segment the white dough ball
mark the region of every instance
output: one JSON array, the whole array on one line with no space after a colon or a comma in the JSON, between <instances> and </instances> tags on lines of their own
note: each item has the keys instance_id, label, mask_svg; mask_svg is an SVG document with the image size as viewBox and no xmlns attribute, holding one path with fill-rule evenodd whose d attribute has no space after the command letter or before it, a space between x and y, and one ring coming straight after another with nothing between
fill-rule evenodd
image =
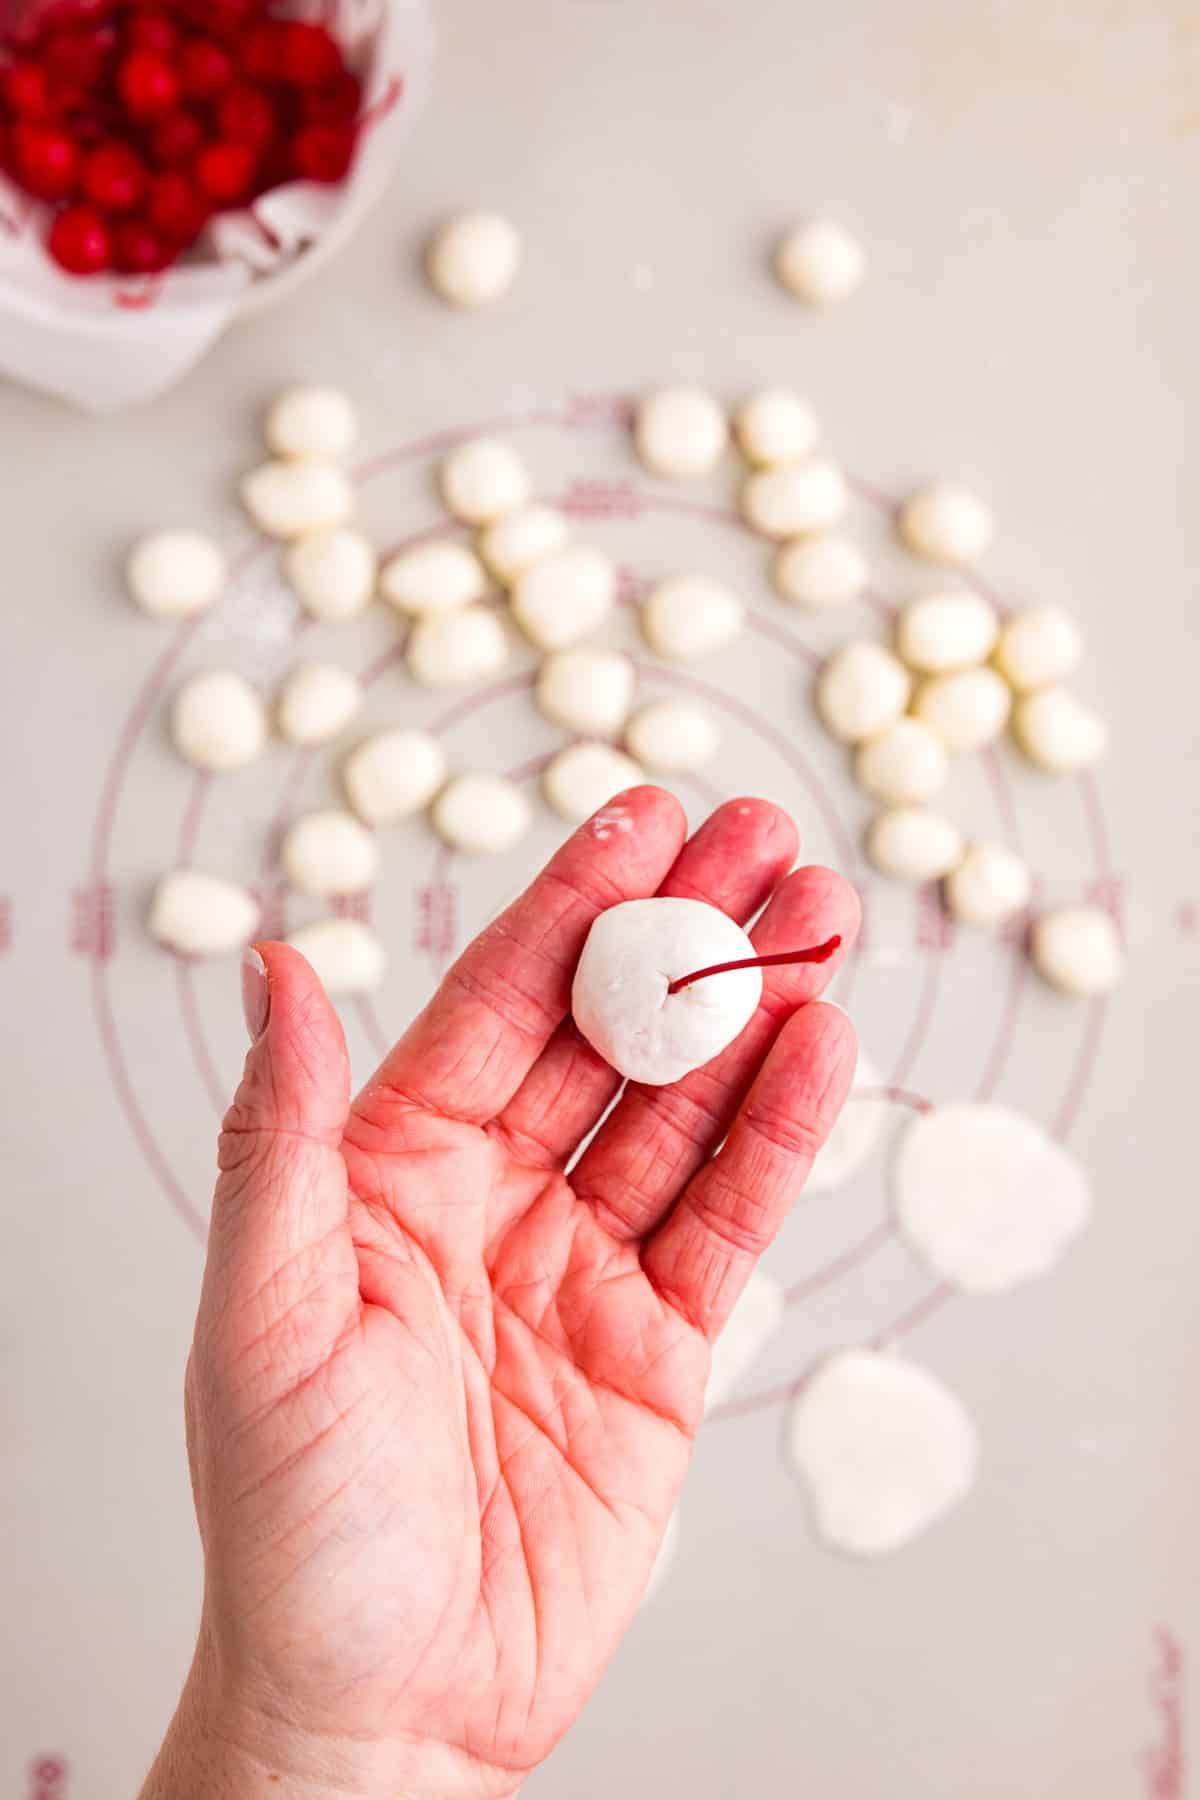
<instances>
[{"instance_id":1,"label":"white dough ball","mask_svg":"<svg viewBox=\"0 0 1200 1800\"><path fill-rule=\"evenodd\" d=\"M536 702L548 718L582 736L607 737L619 733L627 718L635 686L635 671L629 658L619 652L581 647L556 652L543 661L536 687Z\"/></svg>"},{"instance_id":2,"label":"white dough ball","mask_svg":"<svg viewBox=\"0 0 1200 1800\"><path fill-rule=\"evenodd\" d=\"M849 504L849 488L842 470L825 457L811 456L802 460L759 471L749 476L740 492L743 515L754 530L772 539L783 539L826 530L840 522Z\"/></svg>"},{"instance_id":3,"label":"white dough ball","mask_svg":"<svg viewBox=\"0 0 1200 1800\"><path fill-rule=\"evenodd\" d=\"M243 886L191 869L176 869L162 878L155 889L148 920L150 934L162 944L189 956L212 956L240 948L251 937L258 923L260 910L257 900Z\"/></svg>"},{"instance_id":4,"label":"white dough ball","mask_svg":"<svg viewBox=\"0 0 1200 1800\"><path fill-rule=\"evenodd\" d=\"M564 514L549 506L534 504L510 513L486 526L479 536L479 554L494 577L504 587L510 587L523 572L541 559L565 548L569 538L569 523Z\"/></svg>"},{"instance_id":5,"label":"white dough ball","mask_svg":"<svg viewBox=\"0 0 1200 1800\"><path fill-rule=\"evenodd\" d=\"M563 649L592 634L607 620L615 604L618 574L612 559L592 546L569 546L538 559L518 576L511 593L512 614L528 638L545 650Z\"/></svg>"},{"instance_id":6,"label":"white dough ball","mask_svg":"<svg viewBox=\"0 0 1200 1800\"><path fill-rule=\"evenodd\" d=\"M196 530L166 529L147 535L134 546L126 565L127 584L135 603L149 615L162 618L187 618L205 610L219 598L226 580L226 562L222 551L211 539Z\"/></svg>"},{"instance_id":7,"label":"white dough ball","mask_svg":"<svg viewBox=\"0 0 1200 1800\"><path fill-rule=\"evenodd\" d=\"M498 300L511 286L519 266L521 246L517 231L508 219L493 211L467 210L449 219L439 228L430 245L426 262L433 287L443 299L459 307L478 307Z\"/></svg>"},{"instance_id":8,"label":"white dough ball","mask_svg":"<svg viewBox=\"0 0 1200 1800\"><path fill-rule=\"evenodd\" d=\"M823 665L816 687L816 707L826 727L839 742L854 744L879 734L901 717L908 703L912 682L907 670L889 650L873 642L861 641L849 644L836 653Z\"/></svg>"},{"instance_id":9,"label":"white dough ball","mask_svg":"<svg viewBox=\"0 0 1200 1800\"><path fill-rule=\"evenodd\" d=\"M362 921L348 917L332 917L299 928L288 936L288 943L305 957L330 995L364 994L380 985L386 966L386 954L376 933Z\"/></svg>"},{"instance_id":10,"label":"white dough ball","mask_svg":"<svg viewBox=\"0 0 1200 1800\"><path fill-rule=\"evenodd\" d=\"M719 747L720 734L711 714L697 702L681 699L663 699L641 707L629 722L625 734L626 747L642 766L659 773L680 774L699 769L711 760Z\"/></svg>"},{"instance_id":11,"label":"white dough ball","mask_svg":"<svg viewBox=\"0 0 1200 1800\"><path fill-rule=\"evenodd\" d=\"M1030 944L1033 961L1041 976L1064 993L1081 997L1104 995L1115 987L1122 976L1124 959L1120 938L1112 917L1098 906L1067 906L1043 914L1034 924Z\"/></svg>"},{"instance_id":12,"label":"white dough ball","mask_svg":"<svg viewBox=\"0 0 1200 1800\"><path fill-rule=\"evenodd\" d=\"M826 305L845 299L859 287L866 273L866 256L859 242L838 222L827 218L815 218L791 228L776 246L774 264L779 280L797 298L812 305Z\"/></svg>"},{"instance_id":13,"label":"white dough ball","mask_svg":"<svg viewBox=\"0 0 1200 1800\"><path fill-rule=\"evenodd\" d=\"M634 430L637 453L644 465L654 473L670 479L685 479L706 474L714 468L727 446L728 428L724 412L712 395L699 388L681 386L659 389L642 398L637 408Z\"/></svg>"},{"instance_id":14,"label":"white dough ball","mask_svg":"<svg viewBox=\"0 0 1200 1800\"><path fill-rule=\"evenodd\" d=\"M339 734L356 714L362 704L363 690L358 680L351 672L336 665L312 661L298 664L288 673L280 687L276 705L277 724L281 735L291 743L302 746L314 746L329 742Z\"/></svg>"},{"instance_id":15,"label":"white dough ball","mask_svg":"<svg viewBox=\"0 0 1200 1800\"><path fill-rule=\"evenodd\" d=\"M650 590L641 607L641 627L648 643L660 656L677 660L688 660L712 654L730 644L742 629L745 621L745 606L739 597L726 587L703 576L682 575L662 579Z\"/></svg>"},{"instance_id":16,"label":"white dough ball","mask_svg":"<svg viewBox=\"0 0 1200 1800\"><path fill-rule=\"evenodd\" d=\"M987 927L998 926L1022 911L1029 901L1033 887L1032 875L1027 863L1015 853L998 844L973 844L961 862L947 877L945 885L948 906L953 915L965 923Z\"/></svg>"},{"instance_id":17,"label":"white dough ball","mask_svg":"<svg viewBox=\"0 0 1200 1800\"><path fill-rule=\"evenodd\" d=\"M174 700L171 717L171 731L176 748L187 761L214 772L234 770L253 762L265 749L268 733L267 711L259 694L237 672L217 670L195 675L180 688Z\"/></svg>"},{"instance_id":18,"label":"white dough ball","mask_svg":"<svg viewBox=\"0 0 1200 1800\"><path fill-rule=\"evenodd\" d=\"M281 863L288 880L299 892L322 898L363 891L375 881L379 865L378 844L370 831L349 812L331 808L308 814L295 821L286 831L281 848Z\"/></svg>"},{"instance_id":19,"label":"white dough ball","mask_svg":"<svg viewBox=\"0 0 1200 1800\"><path fill-rule=\"evenodd\" d=\"M912 708L914 714L937 732L949 749L956 751L978 750L996 742L1005 730L1011 708L1011 693L1003 679L990 668L980 667L927 678L917 689Z\"/></svg>"},{"instance_id":20,"label":"white dough ball","mask_svg":"<svg viewBox=\"0 0 1200 1800\"><path fill-rule=\"evenodd\" d=\"M385 564L380 574L380 589L384 597L401 612L412 615L446 612L479 600L488 590L487 574L477 556L467 546L444 540L419 545L399 553Z\"/></svg>"},{"instance_id":21,"label":"white dough ball","mask_svg":"<svg viewBox=\"0 0 1200 1800\"><path fill-rule=\"evenodd\" d=\"M582 742L567 747L552 760L543 777L544 794L551 807L569 821L581 823L618 794L642 781L642 771L632 758L604 743Z\"/></svg>"},{"instance_id":22,"label":"white dough ball","mask_svg":"<svg viewBox=\"0 0 1200 1800\"><path fill-rule=\"evenodd\" d=\"M1063 608L1052 605L1023 608L1005 624L1001 632L995 659L997 667L1018 692L1027 692L1061 682L1075 671L1082 659L1083 639L1077 624Z\"/></svg>"},{"instance_id":23,"label":"white dough ball","mask_svg":"<svg viewBox=\"0 0 1200 1800\"><path fill-rule=\"evenodd\" d=\"M526 797L515 783L499 776L483 773L469 773L454 778L439 793L433 805L432 822L439 835L457 850L473 854L498 854L510 850L527 834L532 824L532 810Z\"/></svg>"},{"instance_id":24,"label":"white dough ball","mask_svg":"<svg viewBox=\"0 0 1200 1800\"><path fill-rule=\"evenodd\" d=\"M357 426L354 410L347 396L339 390L322 386L299 386L285 390L275 401L268 414L265 434L268 447L278 456L289 459L337 460L348 452L356 436Z\"/></svg>"},{"instance_id":25,"label":"white dough ball","mask_svg":"<svg viewBox=\"0 0 1200 1800\"><path fill-rule=\"evenodd\" d=\"M526 505L531 497L531 481L524 464L512 448L496 439L480 438L459 445L446 456L441 466L440 482L443 499L450 512L468 523L479 525L487 524Z\"/></svg>"},{"instance_id":26,"label":"white dough ball","mask_svg":"<svg viewBox=\"0 0 1200 1800\"><path fill-rule=\"evenodd\" d=\"M598 1053L626 1078L653 1085L668 1085L708 1062L736 1038L756 1011L762 991L762 969L742 969L695 983L670 996L669 983L706 966L755 956L753 945L738 925L716 908L692 899L657 898L623 902L600 914L593 923L576 968L572 991L572 1010L577 1028Z\"/></svg>"},{"instance_id":27,"label":"white dough ball","mask_svg":"<svg viewBox=\"0 0 1200 1800\"><path fill-rule=\"evenodd\" d=\"M963 839L957 827L945 817L920 806L891 807L877 815L867 831L866 848L871 861L885 874L899 880L921 884L937 880L949 874L963 856Z\"/></svg>"},{"instance_id":28,"label":"white dough ball","mask_svg":"<svg viewBox=\"0 0 1200 1800\"><path fill-rule=\"evenodd\" d=\"M935 1107L905 1129L893 1175L894 1212L902 1236L936 1276L968 1295L999 1293L1050 1271L1088 1220L1090 1197L1087 1177L1078 1162L1033 1121L1003 1106L962 1102Z\"/></svg>"},{"instance_id":29,"label":"white dough ball","mask_svg":"<svg viewBox=\"0 0 1200 1800\"><path fill-rule=\"evenodd\" d=\"M924 673L943 673L977 665L987 660L998 637L998 623L994 609L984 598L965 589L925 594L909 602L901 611L897 628L897 650L907 666Z\"/></svg>"},{"instance_id":30,"label":"white dough ball","mask_svg":"<svg viewBox=\"0 0 1200 1800\"><path fill-rule=\"evenodd\" d=\"M855 760L855 778L866 791L891 805L921 804L932 798L944 787L949 775L949 759L945 746L939 736L919 719L899 716L881 732L860 745Z\"/></svg>"},{"instance_id":31,"label":"white dough ball","mask_svg":"<svg viewBox=\"0 0 1200 1800\"><path fill-rule=\"evenodd\" d=\"M372 826L387 825L418 812L428 805L446 778L446 757L438 741L426 732L403 728L391 728L374 733L357 746L344 763L341 775L348 799L361 820Z\"/></svg>"},{"instance_id":32,"label":"white dough ball","mask_svg":"<svg viewBox=\"0 0 1200 1800\"><path fill-rule=\"evenodd\" d=\"M312 616L324 622L341 622L360 615L371 602L376 587L377 559L371 543L360 533L346 528L311 533L290 546L285 557L288 577L300 601Z\"/></svg>"},{"instance_id":33,"label":"white dough ball","mask_svg":"<svg viewBox=\"0 0 1200 1800\"><path fill-rule=\"evenodd\" d=\"M743 452L751 463L764 466L793 462L809 454L814 448L819 436L819 425L813 409L801 397L784 388L771 388L757 392L744 402L735 415L734 428Z\"/></svg>"},{"instance_id":34,"label":"white dough ball","mask_svg":"<svg viewBox=\"0 0 1200 1800\"><path fill-rule=\"evenodd\" d=\"M898 528L905 545L917 555L935 562L958 564L971 563L986 551L994 537L994 521L989 508L969 489L950 482L937 481L917 491L904 502L898 515Z\"/></svg>"},{"instance_id":35,"label":"white dough ball","mask_svg":"<svg viewBox=\"0 0 1200 1800\"><path fill-rule=\"evenodd\" d=\"M502 622L493 612L482 606L470 606L442 614L431 614L419 619L412 629L406 651L407 666L414 679L426 686L437 687L465 684L495 673L506 664L509 651L508 641Z\"/></svg>"},{"instance_id":36,"label":"white dough ball","mask_svg":"<svg viewBox=\"0 0 1200 1800\"><path fill-rule=\"evenodd\" d=\"M861 1091L885 1087L883 1075L860 1050L858 1057L851 1091L825 1143L817 1154L804 1185L805 1195L834 1190L849 1183L870 1160L879 1142L890 1113L887 1099L859 1097ZM836 1004L825 998L823 1004Z\"/></svg>"},{"instance_id":37,"label":"white dough ball","mask_svg":"<svg viewBox=\"0 0 1200 1800\"><path fill-rule=\"evenodd\" d=\"M867 559L859 547L846 537L833 532L818 532L784 543L776 555L772 567L772 578L779 593L793 603L813 610L846 604L857 598L866 587L869 576Z\"/></svg>"},{"instance_id":38,"label":"white dough ball","mask_svg":"<svg viewBox=\"0 0 1200 1800\"><path fill-rule=\"evenodd\" d=\"M1105 723L1071 691L1064 687L1046 687L1018 698L1013 715L1014 735L1027 757L1050 773L1063 774L1077 772L1093 766L1103 755L1107 747L1108 733Z\"/></svg>"},{"instance_id":39,"label":"white dough ball","mask_svg":"<svg viewBox=\"0 0 1200 1800\"><path fill-rule=\"evenodd\" d=\"M867 1349L840 1350L820 1363L792 1403L785 1425L785 1456L804 1483L817 1535L828 1545L855 1555L874 1556L898 1550L933 1525L965 1497L973 1482L978 1460L978 1438L971 1420L957 1396L930 1372L893 1354Z\"/></svg>"},{"instance_id":40,"label":"white dough ball","mask_svg":"<svg viewBox=\"0 0 1200 1800\"><path fill-rule=\"evenodd\" d=\"M254 523L267 535L281 539L298 538L317 531L331 530L345 524L354 511L354 491L347 475L334 464L318 461L277 461L264 464L246 476L241 483L241 498Z\"/></svg>"},{"instance_id":41,"label":"white dough ball","mask_svg":"<svg viewBox=\"0 0 1200 1800\"><path fill-rule=\"evenodd\" d=\"M734 1392L783 1322L785 1308L784 1289L760 1267L753 1270L723 1329L713 1346L709 1375L704 1397L704 1414L712 1412Z\"/></svg>"}]
</instances>

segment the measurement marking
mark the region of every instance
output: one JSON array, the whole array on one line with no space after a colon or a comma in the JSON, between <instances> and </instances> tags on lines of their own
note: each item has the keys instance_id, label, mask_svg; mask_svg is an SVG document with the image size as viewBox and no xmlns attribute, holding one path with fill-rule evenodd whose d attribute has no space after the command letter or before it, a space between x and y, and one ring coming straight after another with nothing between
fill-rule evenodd
<instances>
[{"instance_id":1,"label":"measurement marking","mask_svg":"<svg viewBox=\"0 0 1200 1800\"><path fill-rule=\"evenodd\" d=\"M892 1239L895 1227L888 1217L872 1228L861 1240L806 1279L785 1290L783 1303L789 1307L803 1302L849 1273ZM857 1102L862 1096L854 1092L852 1099Z\"/></svg>"},{"instance_id":2,"label":"measurement marking","mask_svg":"<svg viewBox=\"0 0 1200 1800\"><path fill-rule=\"evenodd\" d=\"M72 917L70 947L73 952L103 962L112 957L114 945L114 894L110 883L99 882L72 891Z\"/></svg>"},{"instance_id":3,"label":"measurement marking","mask_svg":"<svg viewBox=\"0 0 1200 1800\"><path fill-rule=\"evenodd\" d=\"M953 1290L944 1284L938 1284L900 1314L893 1321L870 1340L870 1347L879 1350L916 1328L940 1309L953 1295Z\"/></svg>"}]
</instances>

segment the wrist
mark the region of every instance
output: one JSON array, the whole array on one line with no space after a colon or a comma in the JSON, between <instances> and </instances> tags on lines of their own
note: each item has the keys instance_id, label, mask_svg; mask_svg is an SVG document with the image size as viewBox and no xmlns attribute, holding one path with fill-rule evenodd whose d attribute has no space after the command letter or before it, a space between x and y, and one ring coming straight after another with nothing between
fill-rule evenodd
<instances>
[{"instance_id":1,"label":"wrist","mask_svg":"<svg viewBox=\"0 0 1200 1800\"><path fill-rule=\"evenodd\" d=\"M139 1800L512 1800L521 1787L518 1775L479 1763L452 1746L403 1738L350 1738L307 1731L224 1690L201 1670L199 1652L161 1750Z\"/></svg>"}]
</instances>

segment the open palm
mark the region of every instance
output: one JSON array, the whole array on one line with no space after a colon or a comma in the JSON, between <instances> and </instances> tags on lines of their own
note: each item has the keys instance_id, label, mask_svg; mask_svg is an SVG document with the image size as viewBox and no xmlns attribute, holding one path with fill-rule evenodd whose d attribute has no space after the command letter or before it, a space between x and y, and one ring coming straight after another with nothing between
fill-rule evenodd
<instances>
[{"instance_id":1,"label":"open palm","mask_svg":"<svg viewBox=\"0 0 1200 1800\"><path fill-rule=\"evenodd\" d=\"M202 1643L245 1720L298 1730L309 1745L369 1747L369 1765L396 1783L379 1791L484 1796L512 1792L575 1717L640 1599L688 1460L715 1338L837 1113L853 1070L853 1034L835 1008L810 1006L832 969L800 965L770 971L758 1015L723 1056L670 1089L627 1088L573 1168L570 1159L617 1094L619 1079L579 1037L567 1017L572 970L593 917L617 901L662 892L704 899L745 920L769 902L753 936L765 952L856 931L857 900L841 878L816 867L791 873L796 833L784 814L758 801L725 805L686 843L681 808L661 789L633 789L572 837L525 895L476 940L355 1102L338 1020L304 960L283 945L265 945L271 1008L224 1130L209 1255L188 1384L189 1444L207 1568Z\"/></svg>"}]
</instances>

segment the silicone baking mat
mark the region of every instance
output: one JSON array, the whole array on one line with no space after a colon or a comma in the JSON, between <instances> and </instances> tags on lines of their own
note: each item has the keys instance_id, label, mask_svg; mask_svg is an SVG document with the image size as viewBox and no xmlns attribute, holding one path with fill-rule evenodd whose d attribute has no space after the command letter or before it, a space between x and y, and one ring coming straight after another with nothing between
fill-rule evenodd
<instances>
[{"instance_id":1,"label":"silicone baking mat","mask_svg":"<svg viewBox=\"0 0 1200 1800\"><path fill-rule=\"evenodd\" d=\"M863 881L868 931L838 991L889 1091L879 1149L849 1185L801 1202L767 1265L790 1292L783 1325L702 1436L681 1503L678 1554L574 1731L527 1790L546 1799L677 1790L704 1800L810 1791L849 1800L1184 1796L1196 1694L1194 1085L1200 920L1191 442L1198 262L1185 225L1195 208L1200 60L1184 6L849 4L508 0L444 5L435 93L389 199L351 249L284 308L232 333L175 393L123 419L91 422L11 389L0 395L5 552L3 956L9 1241L0 1268L5 1496L0 1792L92 1800L133 1792L170 1712L190 1653L200 1586L179 1406L219 1115L243 1054L234 966L177 963L148 943L140 920L154 875L180 858L258 881L277 929L305 916L275 883L270 853L282 819L332 789L328 760L277 752L246 773L209 784L172 757L162 727L165 698L188 670L227 661L266 683L299 649L328 649L370 675L369 717L429 722L458 764L502 766L530 783L559 739L529 706L527 657L491 687L447 698L416 693L398 667L394 620L298 631L293 603L232 503L233 478L257 456L261 403L284 381L319 377L347 386L362 411L362 515L382 546L438 525L430 472L439 448L485 424L521 447L544 493L621 562L627 598L651 575L687 566L729 579L747 595L751 627L728 657L672 672L641 651L627 610L612 634L640 657L643 692L698 691L722 719L722 757L681 795L694 816L734 792L763 792L797 813L808 853ZM854 532L872 553L876 599L853 619L867 632L923 577L889 545L889 501L931 474L960 476L989 496L1000 528L980 576L1003 601L1061 600L1082 618L1090 652L1078 686L1112 721L1113 752L1094 778L1047 783L1005 751L962 763L948 803L963 824L1021 847L1046 899L1090 897L1116 911L1130 946L1129 980L1108 1003L1068 1004L1040 987L1013 940L951 932L929 901L869 877L857 848L867 806L808 710L812 668L850 622L806 619L771 596L763 548L736 524L731 469L686 491L649 480L627 448L628 398L664 379L700 380L728 399L770 380L809 395L856 485ZM879 1338L933 1369L970 1407L984 1447L977 1489L952 1517L895 1557L855 1564L819 1549L780 1453L782 1394L822 1350ZM991 1300L949 1296L898 1245L887 1219L887 1154L915 1102L988 1096L1029 1111L1086 1161L1097 1201L1091 1227L1050 1277ZM531 840L503 859L466 867L415 824L390 835L372 914L392 953L385 987L344 1014L360 1073L426 992L447 955L514 893L561 833L543 807ZM176 520L214 529L240 560L219 612L179 631L137 618L120 596L119 554L140 528ZM420 285L418 254L429 221L468 202L499 204L523 227L526 265L509 301L478 317L449 314ZM813 208L844 218L870 249L870 281L845 308L817 317L786 300L765 268L772 231Z\"/></svg>"}]
</instances>

